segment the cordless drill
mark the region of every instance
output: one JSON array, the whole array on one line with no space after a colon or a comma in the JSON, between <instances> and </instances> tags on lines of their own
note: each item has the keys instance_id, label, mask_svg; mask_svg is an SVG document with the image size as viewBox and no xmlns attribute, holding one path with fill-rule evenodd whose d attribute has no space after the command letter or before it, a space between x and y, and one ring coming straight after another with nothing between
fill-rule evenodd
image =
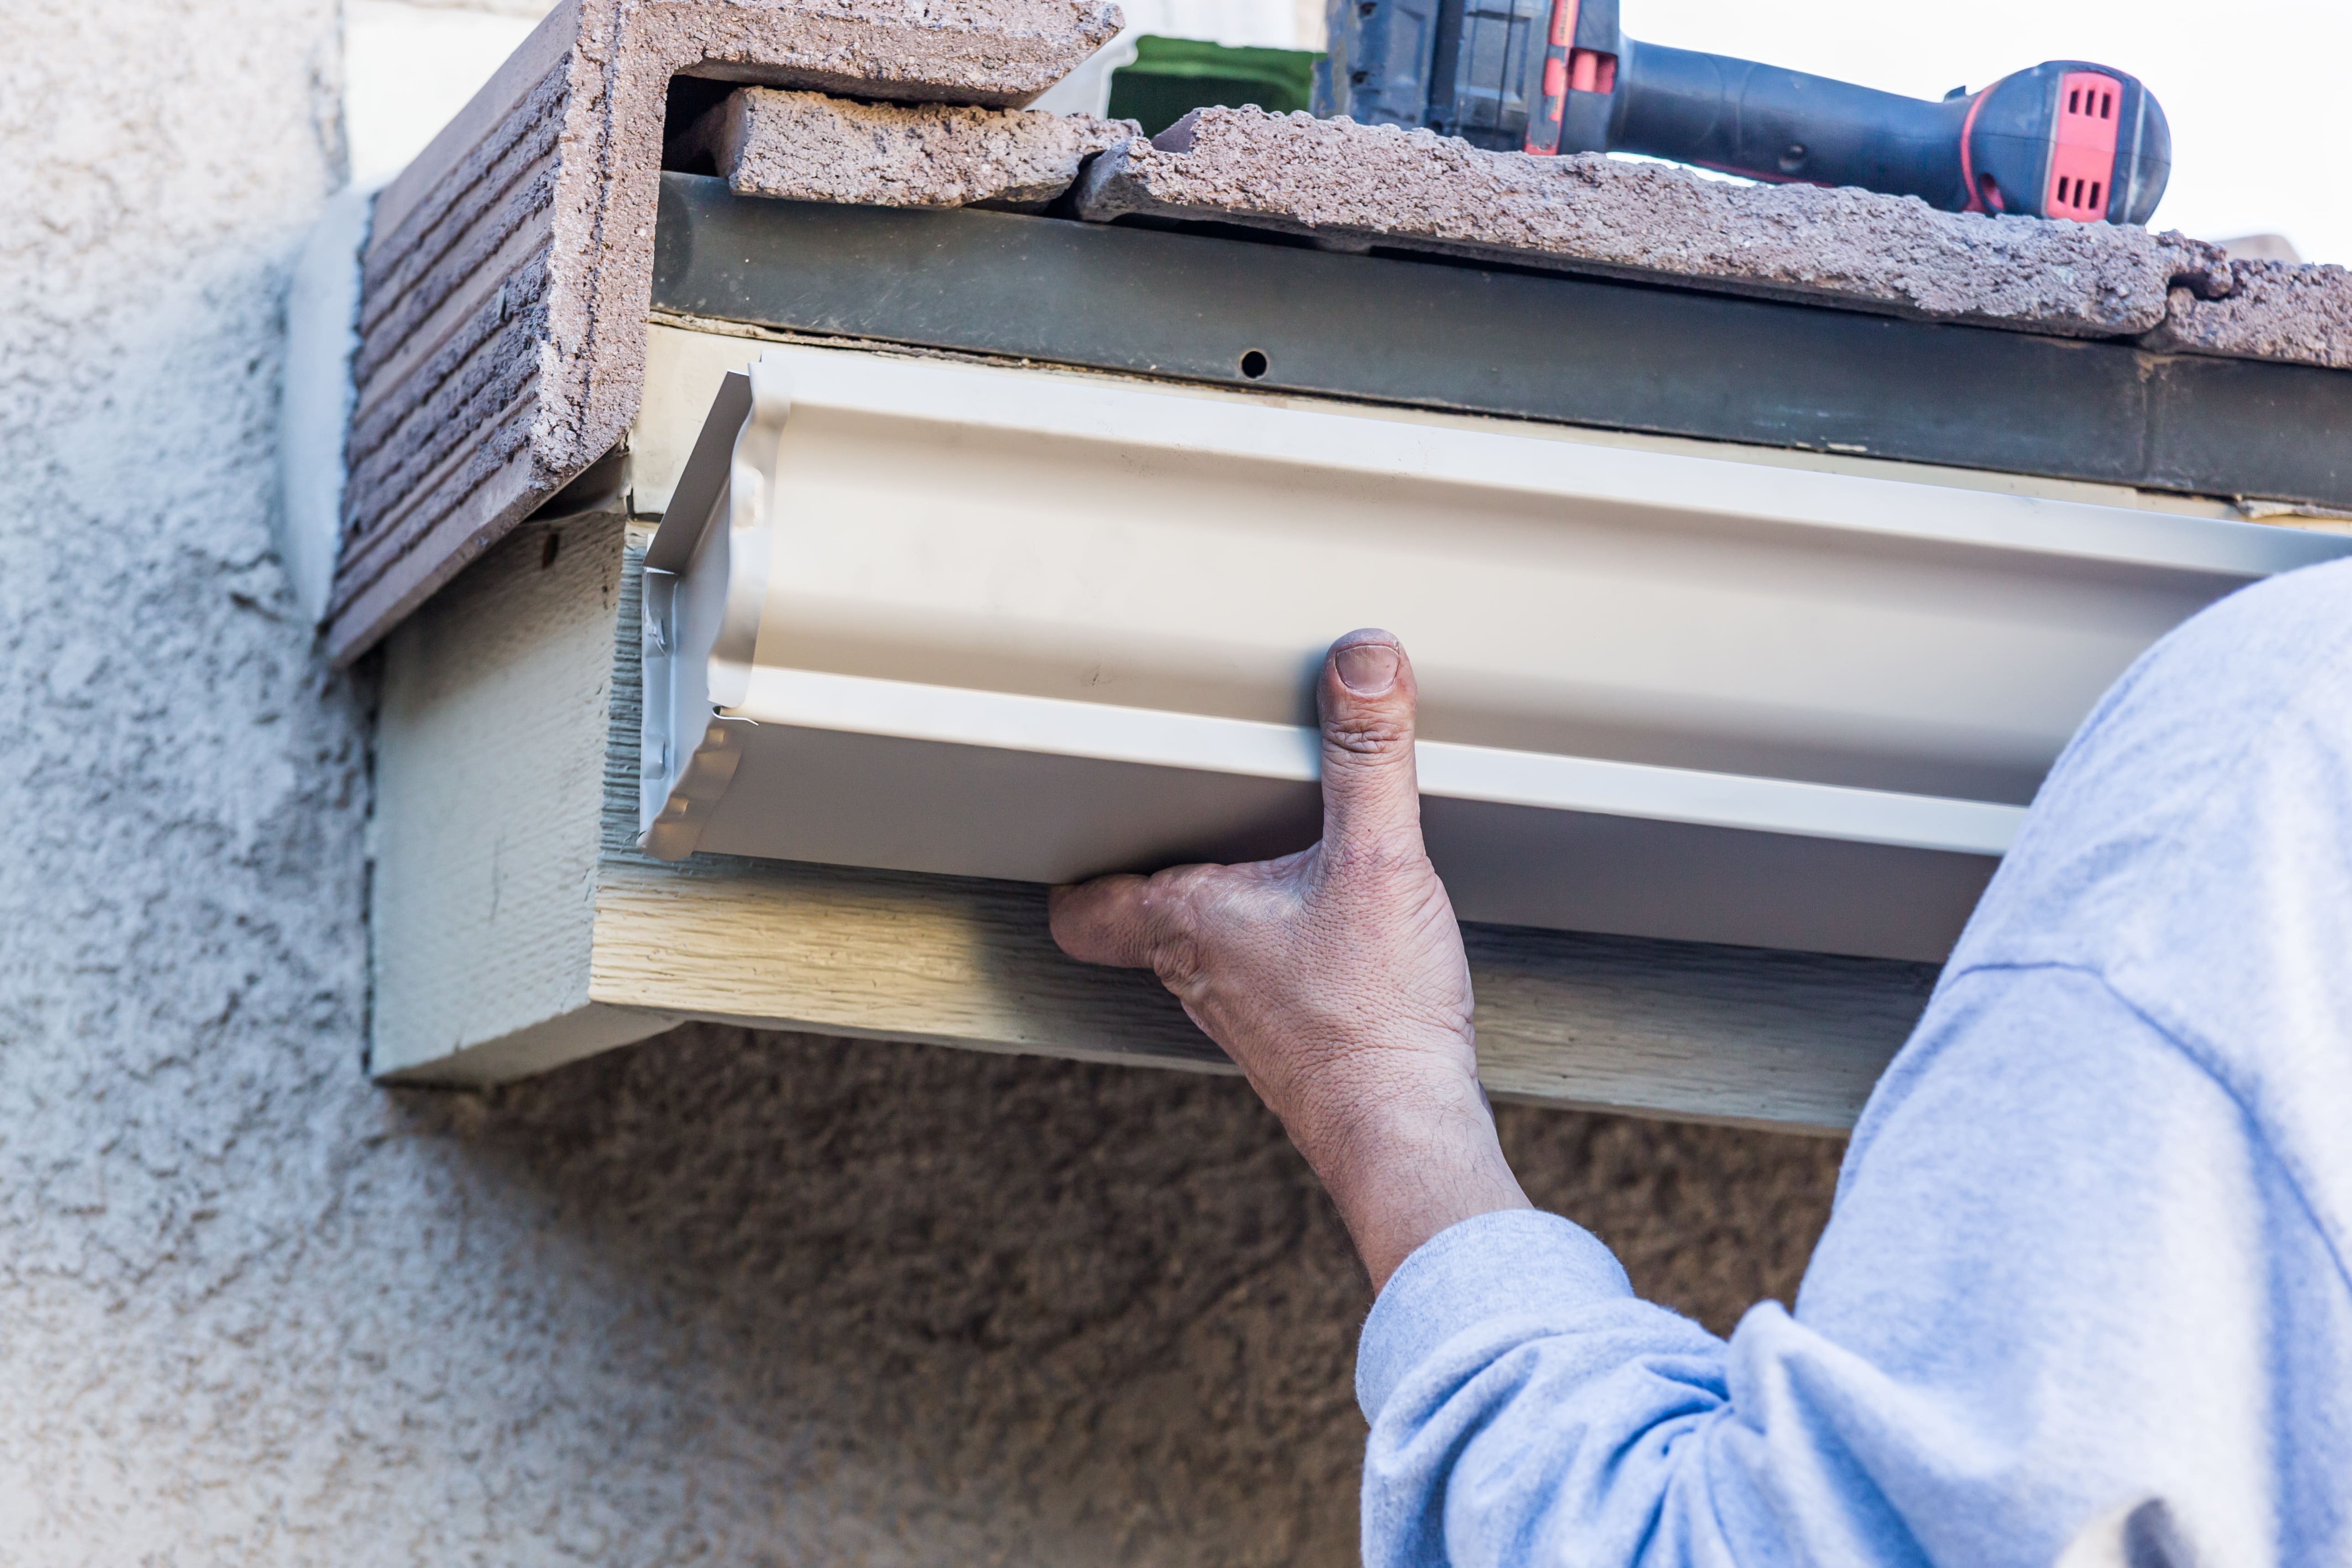
<instances>
[{"instance_id":1,"label":"cordless drill","mask_svg":"<svg viewBox=\"0 0 2352 1568\"><path fill-rule=\"evenodd\" d=\"M2091 61L2053 60L2003 78L1972 95L1958 88L1940 101L1920 100L1736 58L1637 42L1620 32L1617 0L1330 0L1330 53L1318 73L1316 112L1431 130L1489 148L1538 154L1622 151L1682 162L1765 182L1849 185L1916 197L1947 210L2144 225L2157 206L2169 175L2169 129L2158 102L2134 76Z\"/></svg>"}]
</instances>

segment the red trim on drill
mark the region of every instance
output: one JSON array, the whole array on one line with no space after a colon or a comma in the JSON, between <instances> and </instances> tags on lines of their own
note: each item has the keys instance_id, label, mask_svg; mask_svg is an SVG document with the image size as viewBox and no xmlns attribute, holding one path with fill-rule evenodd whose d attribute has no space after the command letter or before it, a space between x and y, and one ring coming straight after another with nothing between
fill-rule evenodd
<instances>
[{"instance_id":1,"label":"red trim on drill","mask_svg":"<svg viewBox=\"0 0 2352 1568\"><path fill-rule=\"evenodd\" d=\"M2100 72L2067 72L2058 82L2053 117L2054 130L2049 180L2043 204L2043 216L2089 223L2104 220L2115 184L2122 83Z\"/></svg>"},{"instance_id":2,"label":"red trim on drill","mask_svg":"<svg viewBox=\"0 0 2352 1568\"><path fill-rule=\"evenodd\" d=\"M1529 106L1523 152L1536 155L1555 155L1559 149L1565 107L1565 95L1570 86L1569 56L1580 7L1580 0L1553 0L1548 33L1542 79L1543 97L1540 104Z\"/></svg>"},{"instance_id":3,"label":"red trim on drill","mask_svg":"<svg viewBox=\"0 0 2352 1568\"><path fill-rule=\"evenodd\" d=\"M1982 214L1987 211L1986 196L1990 195L1993 211L2002 210L1998 189L1989 178L1979 186L1972 167L1970 146L1973 130L1978 115L1993 89L2000 84L1996 81L1979 92L1971 100L1960 131L1959 141L1960 167L1968 203L1961 211Z\"/></svg>"}]
</instances>

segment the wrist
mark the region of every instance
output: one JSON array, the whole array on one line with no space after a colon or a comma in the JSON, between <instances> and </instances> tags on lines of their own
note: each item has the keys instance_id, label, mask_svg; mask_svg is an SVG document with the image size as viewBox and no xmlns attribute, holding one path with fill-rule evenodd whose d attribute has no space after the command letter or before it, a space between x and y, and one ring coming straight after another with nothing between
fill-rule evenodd
<instances>
[{"instance_id":1,"label":"wrist","mask_svg":"<svg viewBox=\"0 0 2352 1568\"><path fill-rule=\"evenodd\" d=\"M1354 1170L1388 1165L1475 1137L1492 1138L1492 1114L1483 1089L1471 1068L1439 1059L1383 1062L1381 1072L1351 1074L1344 1083L1323 1086L1296 1117L1286 1117L1301 1149L1317 1169L1342 1176Z\"/></svg>"},{"instance_id":2,"label":"wrist","mask_svg":"<svg viewBox=\"0 0 2352 1568\"><path fill-rule=\"evenodd\" d=\"M1488 1103L1474 1076L1462 1072L1426 1079L1360 1099L1312 1141L1293 1135L1338 1205L1377 1291L1413 1249L1455 1223L1497 1210L1531 1207L1500 1149Z\"/></svg>"}]
</instances>

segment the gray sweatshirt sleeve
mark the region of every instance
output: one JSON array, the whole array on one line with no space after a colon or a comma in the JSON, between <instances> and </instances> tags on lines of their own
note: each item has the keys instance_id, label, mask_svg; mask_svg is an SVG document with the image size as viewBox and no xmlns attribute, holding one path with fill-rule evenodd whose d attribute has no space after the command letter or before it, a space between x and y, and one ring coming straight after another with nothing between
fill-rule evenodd
<instances>
[{"instance_id":1,"label":"gray sweatshirt sleeve","mask_svg":"<svg viewBox=\"0 0 2352 1568\"><path fill-rule=\"evenodd\" d=\"M1416 1251L1384 1289L1362 1336L1358 1393L1371 1426L1363 1490L1364 1557L1372 1565L1961 1563L2048 1568L2084 1525L2141 1498L2162 1498L2201 1561L2213 1564L2342 1563L2352 1551L2352 1293L2342 1218L2352 1212L2352 1121L2329 1121L2352 1078L2352 572L2326 567L2242 594L2158 647L2109 698L2059 767L1914 1036L1874 1093L1850 1149L1833 1215L1792 1311L1762 1303L1724 1341L1633 1295L1605 1247L1566 1219L1521 1212L1465 1221Z\"/></svg>"}]
</instances>

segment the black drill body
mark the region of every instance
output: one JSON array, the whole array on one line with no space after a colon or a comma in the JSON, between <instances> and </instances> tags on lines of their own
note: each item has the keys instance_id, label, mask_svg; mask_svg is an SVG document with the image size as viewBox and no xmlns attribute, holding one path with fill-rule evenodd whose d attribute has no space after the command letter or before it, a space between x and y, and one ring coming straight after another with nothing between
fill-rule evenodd
<instances>
[{"instance_id":1,"label":"black drill body","mask_svg":"<svg viewBox=\"0 0 2352 1568\"><path fill-rule=\"evenodd\" d=\"M2168 176L2169 134L2159 106L2134 77L2088 61L2053 61L2012 75L1979 92L1927 101L1755 62L1640 42L1622 35L1616 0L1332 0L1330 53L1318 84L1317 112L1432 130L1496 150L1538 153L1627 151L1768 181L1854 186L1919 198L1939 208L2143 224L2153 212Z\"/></svg>"},{"instance_id":2,"label":"black drill body","mask_svg":"<svg viewBox=\"0 0 2352 1568\"><path fill-rule=\"evenodd\" d=\"M1926 101L1790 70L1706 54L1627 40L1603 148L1652 155L1757 177L1856 185L1891 194L1916 195L1935 205L1965 205L1958 146L1967 100Z\"/></svg>"}]
</instances>

